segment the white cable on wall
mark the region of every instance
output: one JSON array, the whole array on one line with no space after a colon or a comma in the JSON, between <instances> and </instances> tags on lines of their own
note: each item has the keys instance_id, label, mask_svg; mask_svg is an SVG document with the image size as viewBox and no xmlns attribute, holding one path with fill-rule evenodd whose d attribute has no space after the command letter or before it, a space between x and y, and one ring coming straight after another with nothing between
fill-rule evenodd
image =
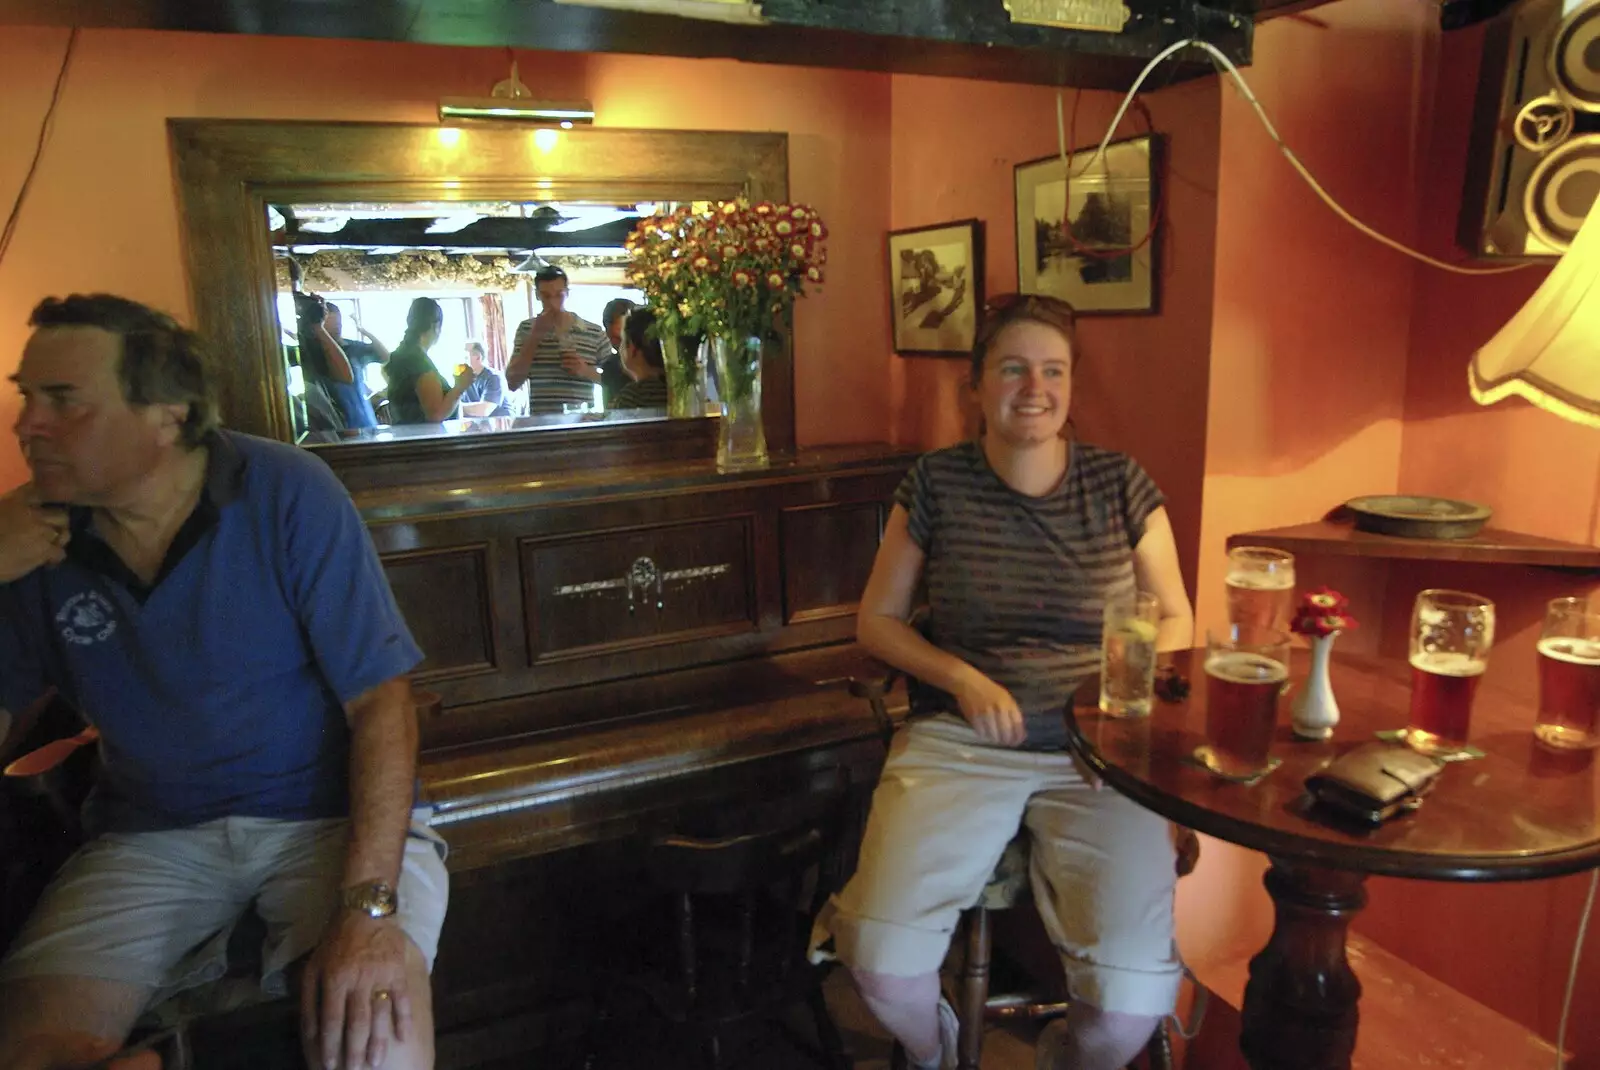
<instances>
[{"instance_id":1,"label":"white cable on wall","mask_svg":"<svg viewBox=\"0 0 1600 1070\"><path fill-rule=\"evenodd\" d=\"M1555 1070L1564 1070L1564 1056L1566 1037L1572 1001L1574 995L1583 946L1596 896L1597 886L1600 886L1600 868L1592 872L1585 904L1582 911L1572 953L1558 1029L1554 1066Z\"/></svg>"},{"instance_id":2,"label":"white cable on wall","mask_svg":"<svg viewBox=\"0 0 1600 1070\"><path fill-rule=\"evenodd\" d=\"M1180 41L1168 47L1151 59L1135 80L1122 101L1097 149L1078 174L1082 174L1101 158L1140 88L1154 69L1167 59L1185 48L1198 47L1204 51L1221 72L1230 76L1239 92L1250 105L1281 152L1295 170L1325 204L1345 221L1370 238L1400 253L1439 269L1463 275L1499 275L1522 270L1533 265L1526 263L1495 267L1467 267L1438 259L1411 248L1379 231L1357 218L1328 193L1284 141L1239 70L1223 52L1207 41L1192 38ZM1058 96L1058 133L1063 161L1067 160L1064 138L1061 134L1060 103Z\"/></svg>"}]
</instances>

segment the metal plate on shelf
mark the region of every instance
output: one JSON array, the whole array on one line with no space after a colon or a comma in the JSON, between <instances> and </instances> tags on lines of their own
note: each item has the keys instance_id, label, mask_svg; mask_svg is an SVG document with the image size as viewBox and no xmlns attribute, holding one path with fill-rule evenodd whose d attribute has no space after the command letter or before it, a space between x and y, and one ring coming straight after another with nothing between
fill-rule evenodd
<instances>
[{"instance_id":1,"label":"metal plate on shelf","mask_svg":"<svg viewBox=\"0 0 1600 1070\"><path fill-rule=\"evenodd\" d=\"M1353 498L1345 504L1354 516L1356 529L1374 533L1411 538L1463 539L1478 535L1493 513L1488 507L1470 502L1424 496L1400 495L1376 495Z\"/></svg>"}]
</instances>

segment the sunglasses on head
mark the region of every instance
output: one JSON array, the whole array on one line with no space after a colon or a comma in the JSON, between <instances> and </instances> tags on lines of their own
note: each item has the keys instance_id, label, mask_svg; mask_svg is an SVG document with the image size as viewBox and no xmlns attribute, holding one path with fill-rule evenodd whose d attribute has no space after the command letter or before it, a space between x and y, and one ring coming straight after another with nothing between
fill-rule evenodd
<instances>
[{"instance_id":1,"label":"sunglasses on head","mask_svg":"<svg viewBox=\"0 0 1600 1070\"><path fill-rule=\"evenodd\" d=\"M1046 295L1019 293L1004 293L990 297L985 303L985 312L987 317L1024 313L1071 325L1075 322L1076 313L1072 305L1064 300Z\"/></svg>"}]
</instances>

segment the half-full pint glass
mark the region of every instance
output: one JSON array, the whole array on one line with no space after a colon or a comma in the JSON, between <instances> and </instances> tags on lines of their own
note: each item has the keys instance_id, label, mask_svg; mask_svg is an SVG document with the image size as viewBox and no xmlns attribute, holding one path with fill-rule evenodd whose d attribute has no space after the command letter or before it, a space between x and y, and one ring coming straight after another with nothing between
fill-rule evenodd
<instances>
[{"instance_id":1,"label":"half-full pint glass","mask_svg":"<svg viewBox=\"0 0 1600 1070\"><path fill-rule=\"evenodd\" d=\"M1538 646L1540 686L1539 708L1535 729L1536 738L1549 746L1562 749L1589 749L1600 745L1597 717L1600 713L1600 614L1592 613L1584 599L1568 597L1550 601Z\"/></svg>"},{"instance_id":2,"label":"half-full pint glass","mask_svg":"<svg viewBox=\"0 0 1600 1070\"><path fill-rule=\"evenodd\" d=\"M1230 624L1239 627L1283 631L1287 629L1292 615L1295 590L1294 557L1286 552L1269 548L1244 546L1229 550L1226 578L1227 604Z\"/></svg>"},{"instance_id":3,"label":"half-full pint glass","mask_svg":"<svg viewBox=\"0 0 1600 1070\"><path fill-rule=\"evenodd\" d=\"M1156 596L1145 591L1108 600L1104 610L1102 643L1100 709L1111 716L1145 716L1151 712L1157 651L1156 646L1161 607Z\"/></svg>"},{"instance_id":4,"label":"half-full pint glass","mask_svg":"<svg viewBox=\"0 0 1600 1070\"><path fill-rule=\"evenodd\" d=\"M1495 611L1493 603L1482 596L1467 592L1431 589L1421 592L1415 600L1410 639L1410 663L1413 668L1410 716L1404 739L1415 749L1441 758L1461 753L1468 739L1472 704L1494 637Z\"/></svg>"},{"instance_id":5,"label":"half-full pint glass","mask_svg":"<svg viewBox=\"0 0 1600 1070\"><path fill-rule=\"evenodd\" d=\"M1234 626L1222 635L1209 634L1204 669L1206 680L1206 742L1194 752L1197 760L1213 773L1232 780L1251 780L1272 768L1268 752L1276 723L1279 698L1288 675L1290 636L1286 632Z\"/></svg>"}]
</instances>

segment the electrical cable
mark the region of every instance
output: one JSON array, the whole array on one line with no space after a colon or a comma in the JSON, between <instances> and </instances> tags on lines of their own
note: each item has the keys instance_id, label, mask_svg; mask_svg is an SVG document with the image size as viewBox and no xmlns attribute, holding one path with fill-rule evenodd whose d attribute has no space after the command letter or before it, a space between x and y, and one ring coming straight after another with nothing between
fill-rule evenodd
<instances>
[{"instance_id":1,"label":"electrical cable","mask_svg":"<svg viewBox=\"0 0 1600 1070\"><path fill-rule=\"evenodd\" d=\"M0 262L2 262L13 238L20 213L36 173L50 133L78 36L78 27L73 27L69 34L46 113L41 123L34 153L4 226L0 231Z\"/></svg>"},{"instance_id":2,"label":"electrical cable","mask_svg":"<svg viewBox=\"0 0 1600 1070\"><path fill-rule=\"evenodd\" d=\"M1106 149L1143 83L1157 66L1176 53L1191 46L1202 49L1222 73L1231 77L1238 91L1251 106L1284 157L1318 197L1343 220L1373 240L1418 261L1439 269L1462 275L1498 275L1522 270L1535 265L1528 263L1489 268L1468 267L1441 260L1411 248L1368 225L1343 207L1318 181L1284 141L1239 70L1223 52L1208 42L1197 38L1188 38L1167 47L1148 62L1124 97L1096 151L1085 164L1085 170L1103 157Z\"/></svg>"},{"instance_id":3,"label":"electrical cable","mask_svg":"<svg viewBox=\"0 0 1600 1070\"><path fill-rule=\"evenodd\" d=\"M1075 93L1070 122L1063 131L1063 106L1060 89L1056 95L1058 147L1065 175L1063 200L1064 214L1061 233L1076 255L1096 260L1113 260L1122 258L1147 246L1153 241L1166 205L1167 190L1158 185L1158 198L1151 207L1148 226L1142 238L1135 244L1124 246L1089 246L1078 240L1066 215L1070 210L1072 181L1085 175L1097 157L1091 157L1077 174L1073 174L1069 156L1068 145L1076 146L1076 120L1082 93L1081 87ZM1143 102L1136 100L1135 104L1144 120L1146 136L1154 133L1153 118Z\"/></svg>"},{"instance_id":4,"label":"electrical cable","mask_svg":"<svg viewBox=\"0 0 1600 1070\"><path fill-rule=\"evenodd\" d=\"M1600 868L1592 872L1585 904L1582 911L1572 953L1557 1035L1554 1070L1563 1070L1565 1063L1564 1050L1571 1006L1575 990L1582 949L1595 901L1597 887L1600 887Z\"/></svg>"}]
</instances>

